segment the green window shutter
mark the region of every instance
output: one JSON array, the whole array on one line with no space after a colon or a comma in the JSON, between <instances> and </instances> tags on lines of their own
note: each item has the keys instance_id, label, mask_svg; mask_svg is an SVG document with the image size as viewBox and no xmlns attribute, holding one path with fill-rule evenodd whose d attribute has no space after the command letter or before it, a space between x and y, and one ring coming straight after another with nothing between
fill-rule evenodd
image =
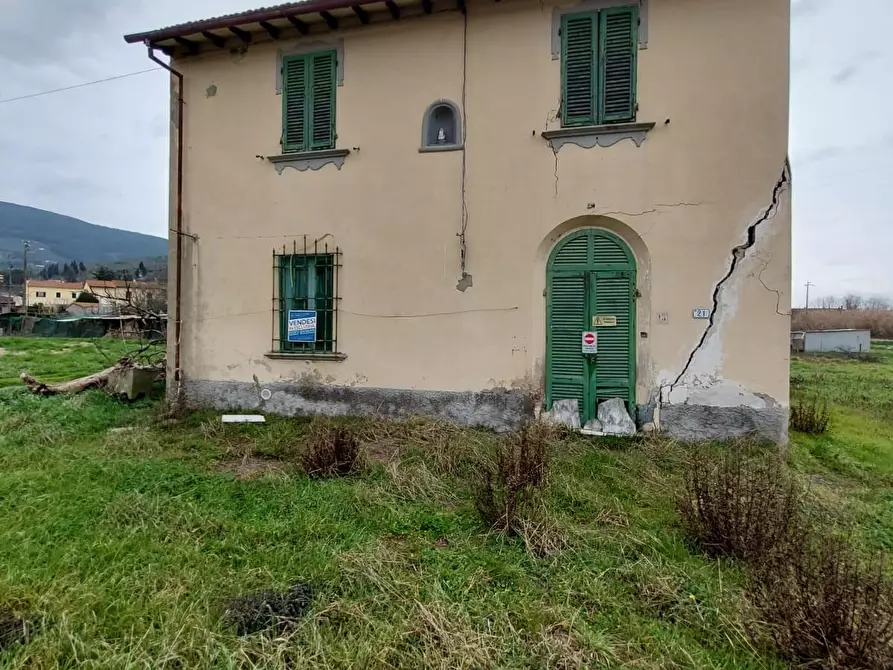
<instances>
[{"instance_id":1,"label":"green window shutter","mask_svg":"<svg viewBox=\"0 0 893 670\"><path fill-rule=\"evenodd\" d=\"M636 74L638 19L638 9L634 6L604 9L600 12L599 103L599 120L603 123L635 120Z\"/></svg>"},{"instance_id":2,"label":"green window shutter","mask_svg":"<svg viewBox=\"0 0 893 670\"><path fill-rule=\"evenodd\" d=\"M588 395L587 367L585 359L581 354L581 334L585 327L586 314L585 293L585 275L581 273L571 275L562 273L550 277L548 291L547 346L549 370L547 372L547 401L549 408L555 400L577 399L582 413L584 406L584 396Z\"/></svg>"},{"instance_id":3,"label":"green window shutter","mask_svg":"<svg viewBox=\"0 0 893 670\"><path fill-rule=\"evenodd\" d=\"M306 113L308 105L308 59L304 57L293 57L283 60L283 90L282 94L283 104L283 116L282 147L283 153L306 150L307 135L306 130Z\"/></svg>"},{"instance_id":4,"label":"green window shutter","mask_svg":"<svg viewBox=\"0 0 893 670\"><path fill-rule=\"evenodd\" d=\"M566 126L592 124L596 122L595 96L597 75L596 66L597 25L598 14L586 14L563 15L561 30L562 54L562 122Z\"/></svg>"},{"instance_id":5,"label":"green window shutter","mask_svg":"<svg viewBox=\"0 0 893 670\"><path fill-rule=\"evenodd\" d=\"M286 255L280 257L279 274L279 296L280 302L279 309L280 349L284 351L300 350L304 346L300 343L288 343L287 338L287 324L288 310L308 309L308 280L307 273L308 257L299 255Z\"/></svg>"},{"instance_id":6,"label":"green window shutter","mask_svg":"<svg viewBox=\"0 0 893 670\"><path fill-rule=\"evenodd\" d=\"M324 351L333 351L334 329L334 314L335 310L334 297L334 256L318 256L314 267L315 277L315 303L318 314L317 333L317 349Z\"/></svg>"},{"instance_id":7,"label":"green window shutter","mask_svg":"<svg viewBox=\"0 0 893 670\"><path fill-rule=\"evenodd\" d=\"M335 147L335 101L336 79L336 51L331 51L310 55L311 71L310 81L312 108L308 125L311 127L310 150L328 149Z\"/></svg>"},{"instance_id":8,"label":"green window shutter","mask_svg":"<svg viewBox=\"0 0 893 670\"><path fill-rule=\"evenodd\" d=\"M632 347L633 341L633 274L627 271L595 271L595 316L616 316L616 326L596 326L598 349L596 369L596 388L597 402L614 397L622 398L628 405L634 400Z\"/></svg>"}]
</instances>

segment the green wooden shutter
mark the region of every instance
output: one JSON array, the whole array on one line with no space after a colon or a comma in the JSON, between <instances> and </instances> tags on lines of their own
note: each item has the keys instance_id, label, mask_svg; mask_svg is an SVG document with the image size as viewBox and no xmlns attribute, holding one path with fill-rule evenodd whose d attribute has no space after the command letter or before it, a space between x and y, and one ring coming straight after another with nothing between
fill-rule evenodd
<instances>
[{"instance_id":1,"label":"green wooden shutter","mask_svg":"<svg viewBox=\"0 0 893 670\"><path fill-rule=\"evenodd\" d=\"M315 302L317 313L317 336L316 349L320 351L334 351L334 258L329 255L320 255L316 257L314 270L315 274Z\"/></svg>"},{"instance_id":2,"label":"green wooden shutter","mask_svg":"<svg viewBox=\"0 0 893 670\"><path fill-rule=\"evenodd\" d=\"M596 368L596 402L615 397L621 397L628 405L634 400L632 347L633 343L633 273L626 271L595 271L594 275L595 283L595 316L616 316L616 326L596 326L598 349Z\"/></svg>"},{"instance_id":3,"label":"green wooden shutter","mask_svg":"<svg viewBox=\"0 0 893 670\"><path fill-rule=\"evenodd\" d=\"M603 123L635 120L636 69L637 49L638 15L637 6L604 9L600 12L599 105L599 120Z\"/></svg>"},{"instance_id":4,"label":"green wooden shutter","mask_svg":"<svg viewBox=\"0 0 893 670\"><path fill-rule=\"evenodd\" d=\"M336 51L330 51L311 55L311 94L312 108L309 123L311 129L310 150L316 150L333 148L335 144L335 100L336 78Z\"/></svg>"},{"instance_id":5,"label":"green wooden shutter","mask_svg":"<svg viewBox=\"0 0 893 670\"><path fill-rule=\"evenodd\" d=\"M295 310L308 309L308 257L301 255L288 255L280 257L279 274L279 308L280 350L285 351L303 350L307 345L303 343L288 343L287 338L287 330L288 310Z\"/></svg>"},{"instance_id":6,"label":"green wooden shutter","mask_svg":"<svg viewBox=\"0 0 893 670\"><path fill-rule=\"evenodd\" d=\"M585 293L585 276L582 272L578 274L558 274L550 277L548 292L547 341L549 370L547 372L547 401L550 407L555 400L577 399L582 413L588 384L586 362L581 353L581 334L585 327L586 314Z\"/></svg>"},{"instance_id":7,"label":"green wooden shutter","mask_svg":"<svg viewBox=\"0 0 893 670\"><path fill-rule=\"evenodd\" d=\"M562 15L561 31L562 53L562 118L564 126L594 124L596 119L595 96L597 74L596 70L597 14Z\"/></svg>"},{"instance_id":8,"label":"green wooden shutter","mask_svg":"<svg viewBox=\"0 0 893 670\"><path fill-rule=\"evenodd\" d=\"M294 57L283 60L283 118L282 147L283 153L306 150L306 117L308 88L308 60L304 57Z\"/></svg>"}]
</instances>

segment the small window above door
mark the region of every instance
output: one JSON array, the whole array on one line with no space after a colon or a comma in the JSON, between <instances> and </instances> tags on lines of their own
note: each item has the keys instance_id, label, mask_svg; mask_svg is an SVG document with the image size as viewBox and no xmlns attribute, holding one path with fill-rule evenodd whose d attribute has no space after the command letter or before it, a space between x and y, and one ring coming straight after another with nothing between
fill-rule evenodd
<instances>
[{"instance_id":1,"label":"small window above door","mask_svg":"<svg viewBox=\"0 0 893 670\"><path fill-rule=\"evenodd\" d=\"M428 107L423 118L421 152L429 152L459 150L463 147L463 142L461 125L462 121L459 109L455 103L447 100L438 100Z\"/></svg>"}]
</instances>

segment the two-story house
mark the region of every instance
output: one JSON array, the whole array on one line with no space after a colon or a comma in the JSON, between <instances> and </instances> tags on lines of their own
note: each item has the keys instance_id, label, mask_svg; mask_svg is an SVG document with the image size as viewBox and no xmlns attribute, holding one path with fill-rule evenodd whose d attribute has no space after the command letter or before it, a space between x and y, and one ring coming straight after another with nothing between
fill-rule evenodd
<instances>
[{"instance_id":1,"label":"two-story house","mask_svg":"<svg viewBox=\"0 0 893 670\"><path fill-rule=\"evenodd\" d=\"M83 287L83 283L46 280L30 280L26 280L25 292L27 299L27 305L32 308L40 306L52 310L65 307L75 302Z\"/></svg>"},{"instance_id":2,"label":"two-story house","mask_svg":"<svg viewBox=\"0 0 893 670\"><path fill-rule=\"evenodd\" d=\"M650 423L682 439L703 439L752 433L783 441L787 427L790 254L790 174L787 164L790 10L788 0L385 0L308 0L129 35L126 40L169 55L172 80L169 392L188 404L284 413L435 414L466 423L508 429L558 400L576 400L584 423L604 399L621 397L640 425Z\"/></svg>"}]
</instances>

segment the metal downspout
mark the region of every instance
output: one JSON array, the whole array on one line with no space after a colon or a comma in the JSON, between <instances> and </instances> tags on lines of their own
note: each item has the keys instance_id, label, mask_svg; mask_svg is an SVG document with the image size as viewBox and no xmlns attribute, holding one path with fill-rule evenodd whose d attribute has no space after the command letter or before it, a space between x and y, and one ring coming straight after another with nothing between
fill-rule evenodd
<instances>
[{"instance_id":1,"label":"metal downspout","mask_svg":"<svg viewBox=\"0 0 893 670\"><path fill-rule=\"evenodd\" d=\"M181 301L182 242L183 234L182 226L183 176L183 123L184 119L183 74L174 69L157 57L151 44L147 40L146 44L149 59L161 66L178 79L177 148L177 169L176 218L175 230L176 242L175 300L174 340L174 360L175 404L181 402L182 383L181 356L181 318L182 314Z\"/></svg>"}]
</instances>

